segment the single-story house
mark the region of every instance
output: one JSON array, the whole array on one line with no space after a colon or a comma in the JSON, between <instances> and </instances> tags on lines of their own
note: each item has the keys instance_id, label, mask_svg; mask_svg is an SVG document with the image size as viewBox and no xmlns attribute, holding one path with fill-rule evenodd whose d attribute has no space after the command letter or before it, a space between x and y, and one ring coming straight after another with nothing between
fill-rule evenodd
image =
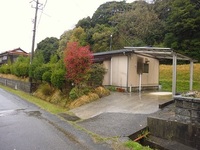
<instances>
[{"instance_id":1,"label":"single-story house","mask_svg":"<svg viewBox=\"0 0 200 150\"><path fill-rule=\"evenodd\" d=\"M0 53L0 65L5 64L7 64L9 60L10 61L11 61L12 64L14 62L18 59L16 58L22 55L23 56L29 56L29 54L20 48L16 48L16 49L11 50L3 52L4 53Z\"/></svg>"},{"instance_id":2,"label":"single-story house","mask_svg":"<svg viewBox=\"0 0 200 150\"><path fill-rule=\"evenodd\" d=\"M178 53L169 48L147 47L125 47L124 49L109 51L104 52L94 53L94 62L102 63L107 71L104 77L103 85L108 86L113 86L125 89L127 91L135 91L139 90L139 91L147 89L159 89L159 65L161 59L169 59L173 60L173 95L176 91L176 68L177 60L185 60L191 62L191 68L190 85L192 89L193 71L193 64L194 60L188 57Z\"/></svg>"}]
</instances>

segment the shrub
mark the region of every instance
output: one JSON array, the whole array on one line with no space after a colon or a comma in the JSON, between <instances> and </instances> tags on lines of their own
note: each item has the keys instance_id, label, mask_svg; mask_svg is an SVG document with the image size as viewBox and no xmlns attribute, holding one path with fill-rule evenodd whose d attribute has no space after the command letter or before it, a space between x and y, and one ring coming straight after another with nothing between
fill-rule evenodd
<instances>
[{"instance_id":1,"label":"shrub","mask_svg":"<svg viewBox=\"0 0 200 150\"><path fill-rule=\"evenodd\" d=\"M51 71L46 71L42 76L42 80L48 82L46 83L51 83L51 75L52 75Z\"/></svg>"},{"instance_id":2,"label":"shrub","mask_svg":"<svg viewBox=\"0 0 200 150\"><path fill-rule=\"evenodd\" d=\"M109 86L106 88L110 91L116 91L116 88L113 86Z\"/></svg>"},{"instance_id":3,"label":"shrub","mask_svg":"<svg viewBox=\"0 0 200 150\"><path fill-rule=\"evenodd\" d=\"M44 58L42 54L38 52L36 53L35 54L35 55L29 69L29 76L34 79L35 79L35 71L39 66L40 68L43 63L44 65ZM42 78L42 74L41 76L40 80Z\"/></svg>"},{"instance_id":4,"label":"shrub","mask_svg":"<svg viewBox=\"0 0 200 150\"><path fill-rule=\"evenodd\" d=\"M88 73L91 67L92 63L93 56L89 49L89 46L87 46L83 47L79 46L77 42L71 42L67 44L67 46L65 54L64 62L66 67L67 73L67 78L69 79L77 85L81 84L81 83L86 81L89 78Z\"/></svg>"},{"instance_id":5,"label":"shrub","mask_svg":"<svg viewBox=\"0 0 200 150\"><path fill-rule=\"evenodd\" d=\"M79 96L78 88L76 87L72 88L72 89L69 94L69 98L73 100L77 99Z\"/></svg>"},{"instance_id":6,"label":"shrub","mask_svg":"<svg viewBox=\"0 0 200 150\"><path fill-rule=\"evenodd\" d=\"M95 86L101 86L103 81L104 76L106 72L106 71L102 64L100 64L94 63L96 64L92 64L92 66L89 73L90 73L90 77L88 81L90 85Z\"/></svg>"},{"instance_id":7,"label":"shrub","mask_svg":"<svg viewBox=\"0 0 200 150\"><path fill-rule=\"evenodd\" d=\"M5 64L1 66L0 69L0 73L6 74L10 74L11 70L9 69L11 68L10 65Z\"/></svg>"},{"instance_id":8,"label":"shrub","mask_svg":"<svg viewBox=\"0 0 200 150\"><path fill-rule=\"evenodd\" d=\"M75 87L71 90L69 94L69 98L73 100L78 98L84 95L86 95L92 90L88 87L76 87L78 86Z\"/></svg>"},{"instance_id":9,"label":"shrub","mask_svg":"<svg viewBox=\"0 0 200 150\"><path fill-rule=\"evenodd\" d=\"M13 71L14 75L18 76L19 77L28 77L29 73L29 65L26 63L18 63L15 65L14 63L13 67Z\"/></svg>"},{"instance_id":10,"label":"shrub","mask_svg":"<svg viewBox=\"0 0 200 150\"><path fill-rule=\"evenodd\" d=\"M19 56L17 59L17 61L11 65L11 72L12 74L17 76L20 77L28 77L29 75L29 62L30 64L29 59L28 57Z\"/></svg>"},{"instance_id":11,"label":"shrub","mask_svg":"<svg viewBox=\"0 0 200 150\"><path fill-rule=\"evenodd\" d=\"M65 83L65 70L59 69L55 71L52 73L51 79L51 83L54 84L52 85L59 89L63 89L62 88Z\"/></svg>"},{"instance_id":12,"label":"shrub","mask_svg":"<svg viewBox=\"0 0 200 150\"><path fill-rule=\"evenodd\" d=\"M47 65L43 64L43 65L36 68L35 67L34 74L34 79L42 81L42 77L45 72L50 70L50 67Z\"/></svg>"}]
</instances>

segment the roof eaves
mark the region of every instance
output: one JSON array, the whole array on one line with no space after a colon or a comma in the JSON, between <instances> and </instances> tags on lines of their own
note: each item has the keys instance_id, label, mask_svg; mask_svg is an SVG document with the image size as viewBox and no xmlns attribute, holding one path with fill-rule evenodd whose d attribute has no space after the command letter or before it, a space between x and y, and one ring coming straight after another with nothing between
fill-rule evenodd
<instances>
[{"instance_id":1,"label":"roof eaves","mask_svg":"<svg viewBox=\"0 0 200 150\"><path fill-rule=\"evenodd\" d=\"M95 53L92 55L96 56L109 55L119 54L124 53L128 53L126 52L130 53L135 51L128 49L120 49L122 50L117 50L102 52Z\"/></svg>"}]
</instances>

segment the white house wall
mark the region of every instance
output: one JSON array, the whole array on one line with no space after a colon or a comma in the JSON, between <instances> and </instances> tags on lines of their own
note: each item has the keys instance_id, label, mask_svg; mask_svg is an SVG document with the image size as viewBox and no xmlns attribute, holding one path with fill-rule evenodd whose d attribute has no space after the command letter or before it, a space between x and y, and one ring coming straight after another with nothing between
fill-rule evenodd
<instances>
[{"instance_id":1,"label":"white house wall","mask_svg":"<svg viewBox=\"0 0 200 150\"><path fill-rule=\"evenodd\" d=\"M149 73L143 73L142 76L142 86L158 86L159 84L159 61L156 59L148 57L146 57L134 54L129 55L128 57L124 55L118 56L114 56L110 59L112 60L105 60L103 63L106 70L106 73L104 77L103 84L104 85L109 85L125 87L138 87L139 85L139 74L137 74L137 57L143 57L144 59L147 58L149 62Z\"/></svg>"},{"instance_id":2,"label":"white house wall","mask_svg":"<svg viewBox=\"0 0 200 150\"><path fill-rule=\"evenodd\" d=\"M103 84L104 85L110 85L110 77L111 73L110 75L111 69L111 61L109 60L107 60L103 62L104 67L106 70L106 74L104 75Z\"/></svg>"},{"instance_id":3,"label":"white house wall","mask_svg":"<svg viewBox=\"0 0 200 150\"><path fill-rule=\"evenodd\" d=\"M110 70L112 70L111 77L112 78L111 81L112 82L111 85L125 87L127 86L127 56L114 56L113 58L112 56L111 65L112 69Z\"/></svg>"},{"instance_id":4,"label":"white house wall","mask_svg":"<svg viewBox=\"0 0 200 150\"><path fill-rule=\"evenodd\" d=\"M142 85L146 86L144 85L151 86L155 86L159 84L159 61L157 59L149 58L148 57L149 61L149 73L143 73L142 76Z\"/></svg>"},{"instance_id":5,"label":"white house wall","mask_svg":"<svg viewBox=\"0 0 200 150\"><path fill-rule=\"evenodd\" d=\"M137 57L141 57L147 60L148 58L149 69L149 73L142 73L142 86L158 86L159 82L159 61L156 59L148 57L141 56L139 55L133 54L130 56L129 63L129 79L128 86L131 87L129 86L135 87L139 86L139 74L137 72Z\"/></svg>"},{"instance_id":6,"label":"white house wall","mask_svg":"<svg viewBox=\"0 0 200 150\"><path fill-rule=\"evenodd\" d=\"M132 54L129 58L129 70L128 74L129 72L128 79L129 77L128 81L129 79L128 86L131 87L129 86L133 87L138 86L139 78L137 72L137 56L134 54Z\"/></svg>"}]
</instances>

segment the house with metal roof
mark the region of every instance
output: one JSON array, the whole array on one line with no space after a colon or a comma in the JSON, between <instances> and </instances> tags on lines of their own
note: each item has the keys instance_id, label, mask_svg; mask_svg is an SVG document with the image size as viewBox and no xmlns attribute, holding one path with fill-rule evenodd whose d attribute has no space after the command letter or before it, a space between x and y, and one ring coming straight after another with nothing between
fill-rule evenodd
<instances>
[{"instance_id":1,"label":"house with metal roof","mask_svg":"<svg viewBox=\"0 0 200 150\"><path fill-rule=\"evenodd\" d=\"M149 89L159 89L159 68L160 60L167 59L171 59L173 63L173 69L172 92L174 96L176 92L176 72L177 60L181 60L190 61L190 88L192 91L193 75L193 63L195 60L179 53L178 53L170 48L147 47L125 47L124 49L95 53L94 54L94 62L102 63L107 71L104 77L103 84L104 85L119 87L124 89L127 91L139 91Z\"/></svg>"},{"instance_id":2,"label":"house with metal roof","mask_svg":"<svg viewBox=\"0 0 200 150\"><path fill-rule=\"evenodd\" d=\"M11 63L12 63L16 61L19 56L29 56L29 54L20 48L16 48L16 49L11 50L3 52L4 53L0 53L0 65L5 64L7 64L9 60Z\"/></svg>"}]
</instances>

